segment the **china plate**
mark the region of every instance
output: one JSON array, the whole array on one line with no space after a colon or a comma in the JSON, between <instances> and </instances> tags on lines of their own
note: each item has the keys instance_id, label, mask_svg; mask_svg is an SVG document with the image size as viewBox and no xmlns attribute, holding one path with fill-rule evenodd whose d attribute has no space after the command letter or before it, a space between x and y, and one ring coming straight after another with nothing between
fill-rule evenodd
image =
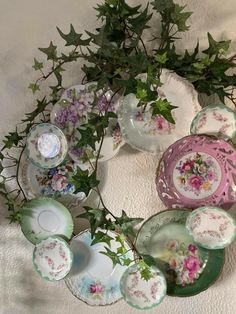
<instances>
[{"instance_id":1,"label":"china plate","mask_svg":"<svg viewBox=\"0 0 236 314\"><path fill-rule=\"evenodd\" d=\"M128 304L135 308L143 310L149 309L153 308L161 303L164 298L166 294L166 281L164 276L160 270L154 267L150 267L151 277L148 281L141 277L141 273L142 269L136 264L134 264L127 269L124 273L121 279L120 284L120 289L124 299Z\"/></svg>"},{"instance_id":2,"label":"china plate","mask_svg":"<svg viewBox=\"0 0 236 314\"><path fill-rule=\"evenodd\" d=\"M91 246L91 233L87 230L76 236L72 240L70 246L74 256L74 263L70 272L65 281L69 289L73 295L88 304L95 306L112 304L118 301L122 296L120 290L120 280L122 275L126 269L126 267L117 264L114 268L110 258L100 253L106 251L105 248L109 246L104 243L99 243ZM119 245L115 240L112 240L110 250L116 252ZM114 239L117 235L113 231L108 231L108 235ZM133 259L133 255L130 250L125 257ZM127 249L129 249L128 244L126 244Z\"/></svg>"},{"instance_id":3,"label":"china plate","mask_svg":"<svg viewBox=\"0 0 236 314\"><path fill-rule=\"evenodd\" d=\"M192 212L188 217L186 223L186 227L189 233L193 238L196 243L201 246L208 249L220 249L224 248L230 244L234 239L236 235L236 224L234 220L228 213L221 209L215 207L205 206L197 209Z\"/></svg>"},{"instance_id":4,"label":"china plate","mask_svg":"<svg viewBox=\"0 0 236 314\"><path fill-rule=\"evenodd\" d=\"M31 163L24 153L20 160L19 169L19 180L23 190L28 200L41 196L52 197L56 198L62 203L70 208L78 205L82 201L86 199L85 193L79 192L73 195L75 188L73 184L69 183L69 179L76 171L76 166L73 161L69 160L65 161L60 165L54 168L50 169L46 169L40 168Z\"/></svg>"},{"instance_id":5,"label":"china plate","mask_svg":"<svg viewBox=\"0 0 236 314\"><path fill-rule=\"evenodd\" d=\"M62 163L65 158L67 154L67 141L65 136L61 130L57 127L49 123L44 123L33 126L27 136L26 145L26 152L30 160L37 166L43 168L53 168L57 166Z\"/></svg>"},{"instance_id":6,"label":"china plate","mask_svg":"<svg viewBox=\"0 0 236 314\"><path fill-rule=\"evenodd\" d=\"M137 236L136 243L136 247L140 254L147 254L152 256L157 261L157 266L163 273L167 281L167 295L186 297L197 294L205 290L215 282L221 272L224 262L224 250L207 250L196 246L193 242L185 227L186 220L190 211L173 209L161 212L149 218L142 226Z\"/></svg>"},{"instance_id":7,"label":"china plate","mask_svg":"<svg viewBox=\"0 0 236 314\"><path fill-rule=\"evenodd\" d=\"M41 198L36 198L29 201L24 204L21 210L22 216L21 223L21 227L22 231L27 239L34 244L35 244L48 237L54 235L60 236L69 240L71 238L73 231L73 220L71 215L67 208L57 201L50 198L40 197Z\"/></svg>"},{"instance_id":8,"label":"china plate","mask_svg":"<svg viewBox=\"0 0 236 314\"><path fill-rule=\"evenodd\" d=\"M159 90L160 97L166 97L168 101L170 101L172 106L178 107L172 111L175 122L175 124L171 124L161 116L157 115L153 119L150 112L144 115L141 113L139 108L137 108L138 100L134 94L130 94L124 97L120 104L118 111L119 123L120 123L122 135L127 143L139 150L155 154L163 152L166 148L177 140L189 134L190 126L194 117L201 108L198 102L198 95L191 84L176 74L167 70L163 70L161 76L161 81L163 84Z\"/></svg>"},{"instance_id":9,"label":"china plate","mask_svg":"<svg viewBox=\"0 0 236 314\"><path fill-rule=\"evenodd\" d=\"M181 207L190 208L195 208L207 205L228 208L236 202L236 167L235 163L236 157L236 152L232 146L223 140L208 136L202 135L191 135L179 140L169 147L163 155L157 170L156 183L158 193L165 206L169 208Z\"/></svg>"},{"instance_id":10,"label":"china plate","mask_svg":"<svg viewBox=\"0 0 236 314\"><path fill-rule=\"evenodd\" d=\"M57 281L63 279L69 272L71 268L73 260L73 256L71 251L66 241L59 237L55 236L51 236L46 239L42 240L40 243L36 244L33 254L33 262L35 269L40 276L44 279L51 281Z\"/></svg>"},{"instance_id":11,"label":"china plate","mask_svg":"<svg viewBox=\"0 0 236 314\"><path fill-rule=\"evenodd\" d=\"M64 91L59 102L52 109L50 117L51 122L61 128L67 137L69 144L69 154L72 159L79 164L81 164L85 150L85 148L81 149L82 148L77 149L75 145L78 141L80 137L79 133L76 129L82 124L86 122L88 114L91 112L104 113L108 111L116 112L118 104L118 97L114 97L114 101L110 102L112 96L112 92L108 92L103 96L99 98L99 90L95 95L96 83L89 83L85 85L76 85L71 87ZM106 133L101 151L101 155L100 162L106 161L114 157L119 151L119 150L124 143L122 139L119 125L116 119L111 119ZM95 96L98 97L98 104L97 109L92 109ZM90 156L93 152L93 150L87 147L85 152ZM98 151L99 144L98 142L96 149Z\"/></svg>"},{"instance_id":12,"label":"china plate","mask_svg":"<svg viewBox=\"0 0 236 314\"><path fill-rule=\"evenodd\" d=\"M202 109L196 116L192 122L191 127L191 134L205 134L214 135L222 138L226 140L231 139L234 141L236 140L236 113L225 105L209 105Z\"/></svg>"}]
</instances>

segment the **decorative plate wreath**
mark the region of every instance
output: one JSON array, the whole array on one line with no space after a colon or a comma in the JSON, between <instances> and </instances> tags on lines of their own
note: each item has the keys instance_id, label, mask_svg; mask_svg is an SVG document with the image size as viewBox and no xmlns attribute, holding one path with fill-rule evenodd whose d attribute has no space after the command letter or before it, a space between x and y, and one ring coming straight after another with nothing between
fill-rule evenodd
<instances>
[{"instance_id":1,"label":"decorative plate wreath","mask_svg":"<svg viewBox=\"0 0 236 314\"><path fill-rule=\"evenodd\" d=\"M151 88L161 86L160 75L163 67L174 71L191 82L199 93L214 94L218 95L223 104L228 97L236 106L236 101L233 95L236 84L236 75L228 75L228 70L235 68L236 64L236 55L227 56L231 40L217 42L208 32L209 47L200 53L198 43L193 52L185 51L183 56L176 52L175 44L181 34L189 29L187 22L192 13L185 11L185 7L175 3L171 0L156 0L148 4L144 9L139 5L131 8L124 0L105 0L103 4L99 4L96 8L97 16L101 23L94 33L86 31L86 37L76 32L72 24L68 34L57 28L60 35L65 41L65 46L73 48L69 53L60 53L52 41L47 48L38 48L47 57L47 61L42 62L34 59L33 69L41 74L39 78L28 86L34 94L40 89L40 83L53 76L57 82L54 86L50 86L51 94L41 99L37 99L36 109L24 118L14 131L5 136L0 154L1 161L0 166L0 195L4 197L10 213L10 222L20 222L22 217L21 208L27 199L19 181L19 163L25 147L25 139L29 131L34 124L49 121L50 111L53 105L57 103L63 90L63 66L69 63L73 66L76 61L84 60L82 70L85 74L83 82L97 81L97 90L102 90L104 95L108 90L125 95L133 92L139 100L138 106L144 112L148 102L151 107L153 116L160 115L173 124L175 123L171 112L174 107L165 99L158 97L157 88ZM124 258L126 251L125 240L129 242L136 255L142 271L142 277L147 281L151 276L150 266L155 262L151 256L140 256L134 245L135 227L143 219L130 217L123 211L121 217L117 217L105 205L99 189L99 182L96 177L99 154L110 118L117 117L108 107L105 111L91 114L81 133L81 137L77 144L77 148L90 147L94 150L96 141L100 144L92 172L78 170L70 179L75 187L74 193L83 192L87 195L92 188L99 194L99 201L98 208L84 207L85 212L77 217L86 219L90 222L92 235L94 239L93 243L104 242L109 245L111 240L107 233L100 230L116 230L120 235L115 239L121 244L116 253L107 248L106 255L112 259L113 264L129 265L133 260ZM147 48L143 38L144 31L151 28L148 23L155 16L160 17L160 28L154 31L159 35L153 35L152 43L156 48L151 50ZM147 73L147 81L141 81L137 76L142 73ZM85 153L84 159L89 161L89 157ZM14 170L14 174L10 174L9 168Z\"/></svg>"}]
</instances>

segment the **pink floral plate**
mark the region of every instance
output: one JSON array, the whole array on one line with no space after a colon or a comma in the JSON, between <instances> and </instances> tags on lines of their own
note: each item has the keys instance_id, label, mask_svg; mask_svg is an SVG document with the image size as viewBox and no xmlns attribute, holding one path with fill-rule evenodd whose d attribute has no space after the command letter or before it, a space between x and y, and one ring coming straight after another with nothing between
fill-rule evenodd
<instances>
[{"instance_id":1,"label":"pink floral plate","mask_svg":"<svg viewBox=\"0 0 236 314\"><path fill-rule=\"evenodd\" d=\"M230 244L235 239L236 233L236 224L234 218L227 213L223 210L219 208L209 206L205 206L197 209L192 212L188 217L186 223L186 227L189 233L193 238L193 240L201 246L205 248L212 249L219 249L224 248Z\"/></svg>"},{"instance_id":2,"label":"pink floral plate","mask_svg":"<svg viewBox=\"0 0 236 314\"><path fill-rule=\"evenodd\" d=\"M166 281L164 276L160 270L154 267L150 267L151 276L152 277L148 280L143 279L141 273L142 273L142 269L138 264L134 264L127 269L123 275L121 279L120 286L121 292L123 296L125 301L130 305L138 309L145 310L151 309L160 304L166 295Z\"/></svg>"},{"instance_id":3,"label":"pink floral plate","mask_svg":"<svg viewBox=\"0 0 236 314\"><path fill-rule=\"evenodd\" d=\"M77 148L76 145L80 137L80 133L76 129L87 121L89 113L97 113L104 114L107 112L116 112L118 104L119 104L117 95L111 102L112 92L108 92L103 96L100 91L96 91L96 81L85 85L76 85L69 88L63 93L60 100L53 108L50 116L51 122L63 130L69 142L69 150L68 152L71 158L77 163L83 167L84 162L87 158L87 156L91 159L95 156L99 146L97 142L96 152L90 147ZM118 153L120 148L124 143L122 139L119 125L116 119L110 119L110 123L107 130L104 140L99 161L106 161L114 157ZM95 102L97 102L97 106L95 106Z\"/></svg>"},{"instance_id":4,"label":"pink floral plate","mask_svg":"<svg viewBox=\"0 0 236 314\"><path fill-rule=\"evenodd\" d=\"M74 262L71 270L65 281L69 289L74 296L86 303L93 306L102 306L112 304L116 302L122 298L120 287L120 280L127 267L117 264L114 266L110 258L100 252L106 252L106 248L108 248L108 244L104 243L98 243L91 246L92 240L90 230L86 230L73 238L70 244L71 249L74 255ZM111 231L106 234L112 238L109 249L114 252L117 252L119 245L115 239L117 234ZM128 251L123 257L133 259L133 254L127 243L125 245Z\"/></svg>"},{"instance_id":5,"label":"pink floral plate","mask_svg":"<svg viewBox=\"0 0 236 314\"><path fill-rule=\"evenodd\" d=\"M33 254L33 262L35 269L40 276L44 279L51 281L57 281L63 279L69 272L72 266L73 259L73 255L66 241L61 238L57 236L51 236L46 239L42 240L40 243L36 244Z\"/></svg>"},{"instance_id":6,"label":"pink floral plate","mask_svg":"<svg viewBox=\"0 0 236 314\"><path fill-rule=\"evenodd\" d=\"M198 102L198 95L191 84L176 74L163 68L161 76L161 81L163 84L158 90L159 98L166 98L172 105L178 107L172 111L175 122L175 124L170 123L160 115L152 116L151 107L147 105L145 113L142 113L137 105L139 101L134 94L130 94L124 97L120 102L120 106L118 110L119 123L120 123L122 135L126 142L136 149L158 155L166 150L166 148L177 140L189 134L190 134L190 126L194 117L201 109L201 108ZM141 80L144 76L146 75L142 75Z\"/></svg>"},{"instance_id":7,"label":"pink floral plate","mask_svg":"<svg viewBox=\"0 0 236 314\"><path fill-rule=\"evenodd\" d=\"M196 208L201 206L208 205L229 208L236 202L236 152L232 146L223 140L204 135L190 135L179 140L170 146L163 155L157 171L156 180L157 189L159 196L165 205L169 208L183 207L188 208Z\"/></svg>"},{"instance_id":8,"label":"pink floral plate","mask_svg":"<svg viewBox=\"0 0 236 314\"><path fill-rule=\"evenodd\" d=\"M209 105L201 110L196 116L193 121L191 125L191 134L203 134L214 135L222 138L226 140L231 139L234 141L236 140L236 113L225 105Z\"/></svg>"}]
</instances>

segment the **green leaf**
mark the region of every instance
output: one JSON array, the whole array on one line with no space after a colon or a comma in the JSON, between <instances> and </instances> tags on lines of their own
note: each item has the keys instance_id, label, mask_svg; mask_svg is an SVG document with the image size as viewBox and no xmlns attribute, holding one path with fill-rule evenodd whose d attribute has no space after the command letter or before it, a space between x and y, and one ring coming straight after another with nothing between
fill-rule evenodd
<instances>
[{"instance_id":1,"label":"green leaf","mask_svg":"<svg viewBox=\"0 0 236 314\"><path fill-rule=\"evenodd\" d=\"M2 162L0 162L0 175L4 169L3 164L2 166ZM1 185L1 181L0 183ZM5 185L4 184L4 186L5 186Z\"/></svg>"},{"instance_id":2,"label":"green leaf","mask_svg":"<svg viewBox=\"0 0 236 314\"><path fill-rule=\"evenodd\" d=\"M149 267L145 267L147 268L143 268L140 273L141 274L141 278L147 281L151 279L153 276L151 271Z\"/></svg>"},{"instance_id":3,"label":"green leaf","mask_svg":"<svg viewBox=\"0 0 236 314\"><path fill-rule=\"evenodd\" d=\"M97 228L101 228L103 229L106 225L106 217L107 213L106 210L102 209L94 209L90 207L84 206L84 208L86 212L79 215L77 218L83 218L88 220L90 224L92 238L93 236L94 238Z\"/></svg>"},{"instance_id":4,"label":"green leaf","mask_svg":"<svg viewBox=\"0 0 236 314\"><path fill-rule=\"evenodd\" d=\"M127 251L125 247L122 246L117 249L117 254L121 254L122 255L126 253Z\"/></svg>"},{"instance_id":5,"label":"green leaf","mask_svg":"<svg viewBox=\"0 0 236 314\"><path fill-rule=\"evenodd\" d=\"M88 195L91 189L97 186L98 186L99 182L96 178L96 174L95 170L90 176L88 170L85 171L81 170L78 166L76 174L74 175L69 179L70 183L74 184L75 188L75 192L73 193L83 192L87 195L86 196Z\"/></svg>"},{"instance_id":6,"label":"green leaf","mask_svg":"<svg viewBox=\"0 0 236 314\"><path fill-rule=\"evenodd\" d=\"M124 234L121 234L117 235L115 239L116 239L117 243L118 242L123 246L126 240L126 238Z\"/></svg>"},{"instance_id":7,"label":"green leaf","mask_svg":"<svg viewBox=\"0 0 236 314\"><path fill-rule=\"evenodd\" d=\"M91 244L91 245L95 245L95 244L103 242L107 244L108 244L109 248L111 244L110 242L114 239L105 233L101 231L99 231L94 234L94 238Z\"/></svg>"},{"instance_id":8,"label":"green leaf","mask_svg":"<svg viewBox=\"0 0 236 314\"><path fill-rule=\"evenodd\" d=\"M181 6L177 4L174 5L174 10L171 14L172 22L174 25L175 23L177 27L179 32L183 32L188 30L190 28L186 24L187 19L192 15L192 12L183 12L186 6Z\"/></svg>"},{"instance_id":9,"label":"green leaf","mask_svg":"<svg viewBox=\"0 0 236 314\"><path fill-rule=\"evenodd\" d=\"M39 85L35 83L30 83L32 84L29 84L28 88L32 90L33 94L35 94L35 92L40 90L40 89Z\"/></svg>"},{"instance_id":10,"label":"green leaf","mask_svg":"<svg viewBox=\"0 0 236 314\"><path fill-rule=\"evenodd\" d=\"M203 53L210 55L208 56L210 57L214 55L216 55L222 52L224 53L228 51L231 41L232 40L222 41L218 41L220 42L215 41L211 34L208 31L207 35L208 35L209 48L203 51Z\"/></svg>"},{"instance_id":11,"label":"green leaf","mask_svg":"<svg viewBox=\"0 0 236 314\"><path fill-rule=\"evenodd\" d=\"M91 40L90 38L85 40L81 40L82 34L80 34L76 33L74 28L72 24L70 24L70 32L68 34L64 34L57 26L57 29L60 35L66 42L65 46L72 46L70 45L76 46L76 47L80 45L81 46L85 46L89 45L89 44Z\"/></svg>"},{"instance_id":12,"label":"green leaf","mask_svg":"<svg viewBox=\"0 0 236 314\"><path fill-rule=\"evenodd\" d=\"M4 159L4 155L0 152L0 160L3 160Z\"/></svg>"},{"instance_id":13,"label":"green leaf","mask_svg":"<svg viewBox=\"0 0 236 314\"><path fill-rule=\"evenodd\" d=\"M155 60L161 64L165 64L166 63L168 59L167 54L167 52L162 53L164 54L158 54L155 56Z\"/></svg>"},{"instance_id":14,"label":"green leaf","mask_svg":"<svg viewBox=\"0 0 236 314\"><path fill-rule=\"evenodd\" d=\"M152 5L157 12L161 12L169 9L173 7L174 7L174 3L173 0L156 0L150 3L152 4Z\"/></svg>"},{"instance_id":15,"label":"green leaf","mask_svg":"<svg viewBox=\"0 0 236 314\"><path fill-rule=\"evenodd\" d=\"M40 51L47 55L47 59L50 60L57 61L57 46L54 46L52 42L52 40L49 45L49 47L45 48L39 48Z\"/></svg>"},{"instance_id":16,"label":"green leaf","mask_svg":"<svg viewBox=\"0 0 236 314\"><path fill-rule=\"evenodd\" d=\"M95 134L94 130L92 128L88 127L85 129L79 128L78 130L80 133L81 137L76 145L76 147L82 147L89 146L94 150L96 149L95 144L98 140L98 138Z\"/></svg>"},{"instance_id":17,"label":"green leaf","mask_svg":"<svg viewBox=\"0 0 236 314\"><path fill-rule=\"evenodd\" d=\"M178 107L174 106L172 106L168 101L167 99L158 99L158 100L150 104L150 105L152 109L152 116L158 115L158 114L162 115L165 119L171 123L175 124L175 122L172 116L171 111L172 110Z\"/></svg>"},{"instance_id":18,"label":"green leaf","mask_svg":"<svg viewBox=\"0 0 236 314\"><path fill-rule=\"evenodd\" d=\"M132 30L139 35L141 35L144 29L147 29L151 27L147 25L148 21L151 19L152 15L153 14L148 14L148 3L146 7L139 15L138 15L132 18L128 18L128 21L131 26L131 30Z\"/></svg>"},{"instance_id":19,"label":"green leaf","mask_svg":"<svg viewBox=\"0 0 236 314\"><path fill-rule=\"evenodd\" d=\"M34 59L34 65L32 66L37 72L37 70L41 70L43 67L43 62L39 62L35 57Z\"/></svg>"},{"instance_id":20,"label":"green leaf","mask_svg":"<svg viewBox=\"0 0 236 314\"><path fill-rule=\"evenodd\" d=\"M47 102L45 97L41 100L37 100L37 106L35 110L29 113L26 113L26 118L21 121L23 122L33 122L38 115L44 111L49 103Z\"/></svg>"},{"instance_id":21,"label":"green leaf","mask_svg":"<svg viewBox=\"0 0 236 314\"><path fill-rule=\"evenodd\" d=\"M2 149L3 150L7 148L9 149L13 147L14 145L17 146L20 141L24 139L24 137L19 135L17 131L17 130L14 132L10 132L9 135L5 136L5 139L3 140L4 146Z\"/></svg>"},{"instance_id":22,"label":"green leaf","mask_svg":"<svg viewBox=\"0 0 236 314\"><path fill-rule=\"evenodd\" d=\"M125 258L124 260L123 258L123 264L124 266L128 266L134 261L129 258Z\"/></svg>"},{"instance_id":23,"label":"green leaf","mask_svg":"<svg viewBox=\"0 0 236 314\"><path fill-rule=\"evenodd\" d=\"M134 236L135 234L134 227L142 221L143 221L143 218L134 218L128 217L124 210L123 212L122 210L122 216L117 218L116 217L116 221L120 226L124 235L130 235Z\"/></svg>"},{"instance_id":24,"label":"green leaf","mask_svg":"<svg viewBox=\"0 0 236 314\"><path fill-rule=\"evenodd\" d=\"M157 266L156 260L150 255L142 255L143 260L145 263L146 264L149 266Z\"/></svg>"},{"instance_id":25,"label":"green leaf","mask_svg":"<svg viewBox=\"0 0 236 314\"><path fill-rule=\"evenodd\" d=\"M102 254L107 256L112 260L113 266L114 267L118 264L122 265L122 263L119 257L116 252L111 251L109 248L105 247L106 251L107 252L99 252Z\"/></svg>"}]
</instances>

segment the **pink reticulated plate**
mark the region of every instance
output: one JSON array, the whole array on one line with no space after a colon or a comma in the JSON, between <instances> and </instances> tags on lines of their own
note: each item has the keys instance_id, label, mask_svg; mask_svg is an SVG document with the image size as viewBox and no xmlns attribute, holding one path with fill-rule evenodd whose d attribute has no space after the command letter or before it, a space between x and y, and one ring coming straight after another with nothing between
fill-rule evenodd
<instances>
[{"instance_id":1,"label":"pink reticulated plate","mask_svg":"<svg viewBox=\"0 0 236 314\"><path fill-rule=\"evenodd\" d=\"M203 135L190 135L177 141L168 148L164 153L157 171L156 180L157 189L159 196L167 208L187 208L195 208L208 205L222 207L226 209L230 208L236 201L236 152L232 146L223 140L214 137Z\"/></svg>"}]
</instances>

